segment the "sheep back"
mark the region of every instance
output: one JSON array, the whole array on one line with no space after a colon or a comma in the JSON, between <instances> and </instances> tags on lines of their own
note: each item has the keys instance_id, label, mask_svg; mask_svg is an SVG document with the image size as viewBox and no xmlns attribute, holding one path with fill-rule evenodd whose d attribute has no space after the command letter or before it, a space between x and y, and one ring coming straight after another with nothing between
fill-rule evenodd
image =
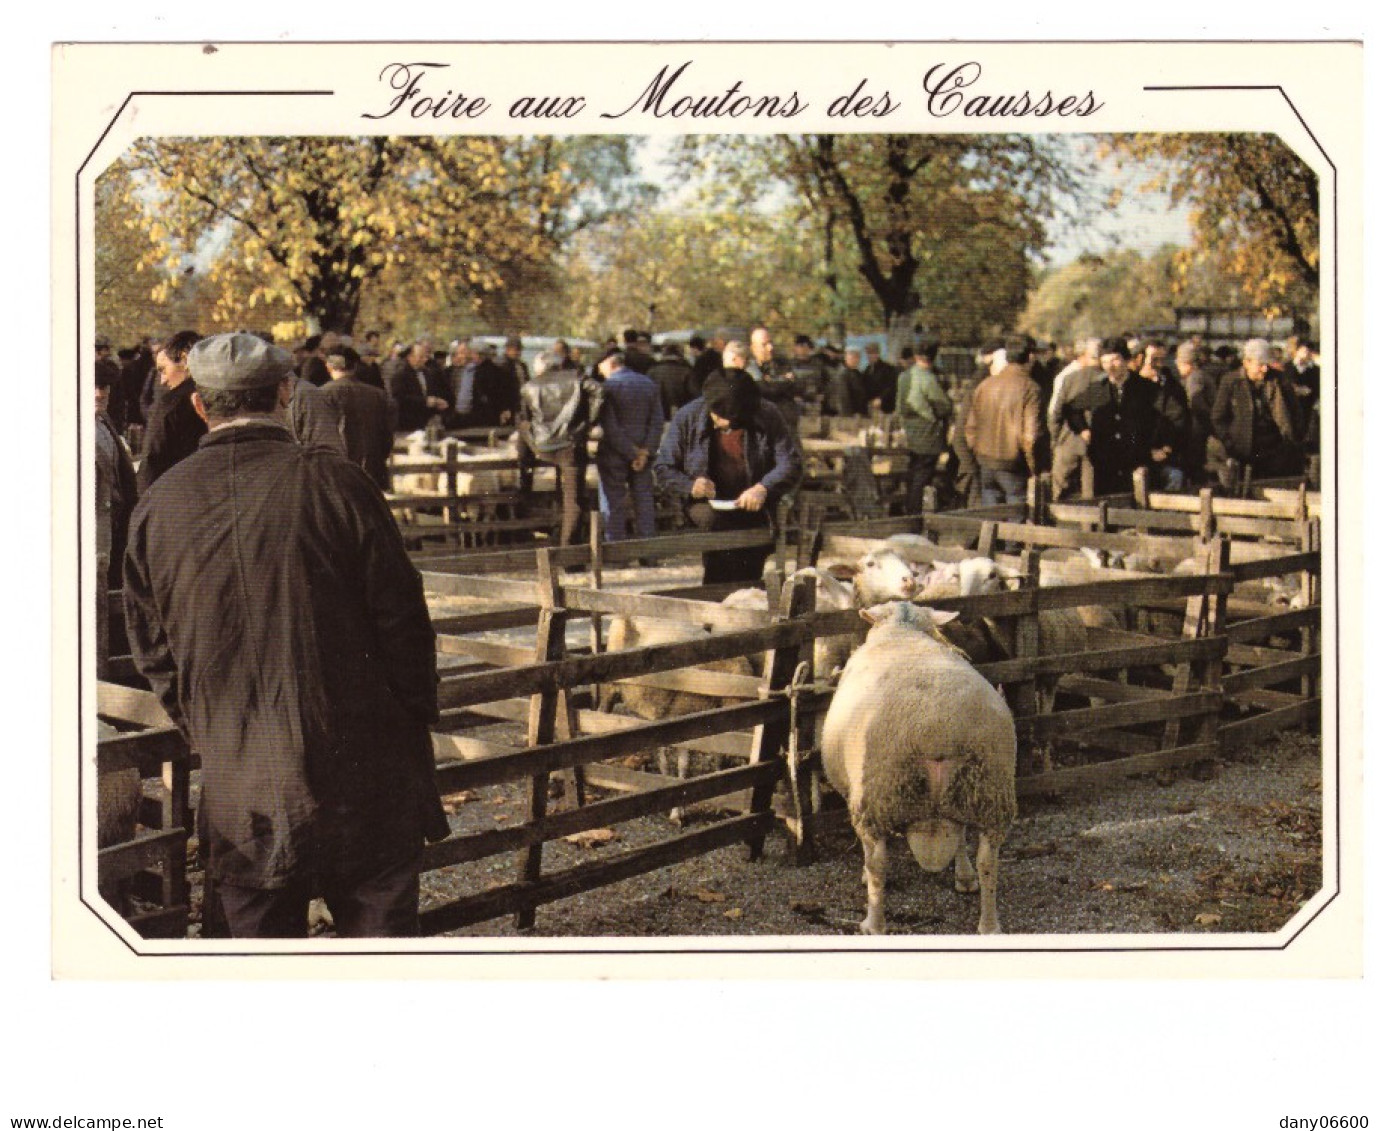
<instances>
[{"instance_id":1,"label":"sheep back","mask_svg":"<svg viewBox=\"0 0 1380 1131\"><path fill-rule=\"evenodd\" d=\"M902 833L918 822L940 818L1002 832L1015 820L1015 730L1011 714L1000 694L962 658L924 634L912 630L878 628L849 661L825 720L821 744L825 776L847 801L856 825L880 835ZM931 797L925 762L951 763L943 795Z\"/></svg>"}]
</instances>

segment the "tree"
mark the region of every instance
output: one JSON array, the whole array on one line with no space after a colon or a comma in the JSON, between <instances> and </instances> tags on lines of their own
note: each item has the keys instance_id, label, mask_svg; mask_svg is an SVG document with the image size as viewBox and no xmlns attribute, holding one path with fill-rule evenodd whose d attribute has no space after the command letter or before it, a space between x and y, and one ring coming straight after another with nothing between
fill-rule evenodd
<instances>
[{"instance_id":1,"label":"tree","mask_svg":"<svg viewBox=\"0 0 1380 1131\"><path fill-rule=\"evenodd\" d=\"M761 196L783 186L793 199L795 221L815 216L828 232L845 231L855 257L854 269L877 299L893 352L910 339L917 316L927 310L952 316L959 301L964 302L964 334L976 325L1009 323L1020 307L1032 258L1045 247L1047 223L1078 199L1082 184L1077 168L1055 141L1024 135L819 135L687 139L682 159L687 166L709 157L717 175ZM953 272L999 263L990 280L995 287L965 287L952 281ZM821 240L828 277L836 261L827 241ZM981 249L981 256L968 256L969 248Z\"/></svg>"},{"instance_id":2,"label":"tree","mask_svg":"<svg viewBox=\"0 0 1380 1131\"><path fill-rule=\"evenodd\" d=\"M1212 258L1238 283L1247 301L1273 313L1301 305L1316 308L1319 283L1319 203L1317 175L1275 135L1227 133L1173 134L1114 135L1103 139L1104 150L1124 163L1130 161L1160 166L1143 186L1148 191L1167 190L1174 204L1189 202L1196 244L1179 255L1186 266Z\"/></svg>"},{"instance_id":3,"label":"tree","mask_svg":"<svg viewBox=\"0 0 1380 1131\"><path fill-rule=\"evenodd\" d=\"M126 155L126 164L151 201L148 234L157 250L142 261L175 270L189 258L202 265L203 283L217 291L213 317L224 324L244 324L261 304L281 303L313 328L352 330L368 290L377 286L406 306L398 314L448 312L457 305L474 309L533 277L551 262L563 237L601 214L593 168L614 181L630 174L630 145L616 140L595 160L595 139L460 137L391 138L294 137L142 139Z\"/></svg>"},{"instance_id":4,"label":"tree","mask_svg":"<svg viewBox=\"0 0 1380 1131\"><path fill-rule=\"evenodd\" d=\"M152 334L161 315L153 294L164 280L161 269L145 266L158 252L147 233L144 213L135 191L136 186L126 167L118 163L105 171L95 182L94 270L96 334L110 339L117 346L131 345L146 334Z\"/></svg>"}]
</instances>

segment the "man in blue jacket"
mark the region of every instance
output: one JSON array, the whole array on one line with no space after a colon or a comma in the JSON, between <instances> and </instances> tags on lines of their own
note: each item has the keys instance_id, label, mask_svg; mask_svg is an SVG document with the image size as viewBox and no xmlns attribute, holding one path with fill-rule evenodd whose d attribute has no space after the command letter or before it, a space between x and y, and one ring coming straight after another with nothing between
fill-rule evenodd
<instances>
[{"instance_id":1,"label":"man in blue jacket","mask_svg":"<svg viewBox=\"0 0 1380 1131\"><path fill-rule=\"evenodd\" d=\"M665 421L659 387L653 379L626 366L623 350L609 349L597 365L604 382L604 394L600 423L603 433L596 456L600 487L600 502L605 521L605 539L611 542L628 537L629 497L635 538L649 538L655 535L655 507L651 458L659 443Z\"/></svg>"},{"instance_id":2,"label":"man in blue jacket","mask_svg":"<svg viewBox=\"0 0 1380 1131\"><path fill-rule=\"evenodd\" d=\"M662 489L681 503L688 520L701 530L729 530L769 527L776 503L802 479L803 462L798 442L777 407L763 400L756 382L742 369L727 369L714 374L706 381L702 396L679 409L663 439L655 463L656 480ZM708 552L704 556L704 584L760 581L770 546Z\"/></svg>"}]
</instances>

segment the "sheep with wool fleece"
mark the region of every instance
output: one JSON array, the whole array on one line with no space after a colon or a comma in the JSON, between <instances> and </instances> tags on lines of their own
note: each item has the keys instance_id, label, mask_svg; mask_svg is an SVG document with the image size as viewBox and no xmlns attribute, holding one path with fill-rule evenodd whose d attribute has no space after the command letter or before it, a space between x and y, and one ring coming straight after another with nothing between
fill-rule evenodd
<instances>
[{"instance_id":1,"label":"sheep with wool fleece","mask_svg":"<svg viewBox=\"0 0 1380 1131\"><path fill-rule=\"evenodd\" d=\"M1016 815L1016 740L1014 722L1003 698L954 648L937 637L937 625L954 617L901 601L862 611L873 628L846 665L825 720L821 745L825 775L844 799L864 852L867 913L859 928L865 934L885 933L884 902L888 835L904 835L920 867L933 873L956 861L956 888L971 892L975 873L964 842L964 826L973 825L979 832L976 881L980 894L979 934L1000 933L996 899L998 850Z\"/></svg>"}]
</instances>

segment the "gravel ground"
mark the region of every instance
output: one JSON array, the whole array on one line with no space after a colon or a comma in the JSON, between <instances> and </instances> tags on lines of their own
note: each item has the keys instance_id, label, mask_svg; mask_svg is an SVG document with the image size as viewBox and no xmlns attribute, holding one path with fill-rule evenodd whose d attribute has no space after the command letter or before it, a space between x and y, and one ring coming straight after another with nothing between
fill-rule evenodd
<instances>
[{"instance_id":1,"label":"gravel ground","mask_svg":"<svg viewBox=\"0 0 1380 1131\"><path fill-rule=\"evenodd\" d=\"M1321 749L1317 737L1289 731L1238 761L1223 763L1212 781L1183 775L1167 786L1144 776L1049 800L1028 800L1000 855L999 904L1005 933L1274 932L1321 886ZM865 907L860 848L846 824L820 837L817 863L793 866L782 831L770 835L764 860L749 863L743 846L734 846L599 890L541 907L533 930L519 934L507 918L453 932L459 937L852 935ZM892 934L966 934L976 929L977 896L956 894L950 876L923 874L898 841L891 852L887 920ZM558 842L547 846L543 868L553 870L662 839L678 831L666 818L654 817L618 826L610 840L583 846ZM424 908L511 879L512 858L497 858L424 876ZM452 798L453 824L459 830L522 821L526 802L520 789L488 790Z\"/></svg>"}]
</instances>

